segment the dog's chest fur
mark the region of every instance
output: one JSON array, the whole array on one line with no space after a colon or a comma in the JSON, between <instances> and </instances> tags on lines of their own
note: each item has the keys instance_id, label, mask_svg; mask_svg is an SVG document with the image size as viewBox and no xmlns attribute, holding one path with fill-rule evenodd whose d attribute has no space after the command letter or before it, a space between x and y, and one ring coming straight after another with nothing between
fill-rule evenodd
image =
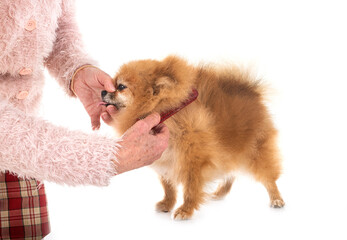
<instances>
[{"instance_id":1,"label":"dog's chest fur","mask_svg":"<svg viewBox=\"0 0 347 240\"><path fill-rule=\"evenodd\" d=\"M202 155L206 155L206 149L212 149L216 150L219 149L218 142L216 139L215 133L212 123L212 116L206 108L204 107L197 101L188 106L173 116L165 122L170 131L170 137L169 146L160 159L153 163L152 166L157 173L164 178L176 183L179 184L182 177L182 170L187 168L188 165L195 165L194 162ZM220 158L219 154L212 154L210 158Z\"/></svg>"},{"instance_id":2,"label":"dog's chest fur","mask_svg":"<svg viewBox=\"0 0 347 240\"><path fill-rule=\"evenodd\" d=\"M161 158L152 164L151 167L161 176L166 179L169 179L175 182L179 182L177 175L176 168L177 170L176 163L177 160L176 155L177 155L173 149L174 148L168 147L164 152Z\"/></svg>"}]
</instances>

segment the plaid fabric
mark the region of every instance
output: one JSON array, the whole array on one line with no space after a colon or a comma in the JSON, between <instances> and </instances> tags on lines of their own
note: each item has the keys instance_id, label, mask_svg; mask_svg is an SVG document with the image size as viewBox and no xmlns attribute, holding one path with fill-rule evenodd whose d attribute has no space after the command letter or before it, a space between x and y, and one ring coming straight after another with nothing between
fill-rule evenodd
<instances>
[{"instance_id":1,"label":"plaid fabric","mask_svg":"<svg viewBox=\"0 0 347 240\"><path fill-rule=\"evenodd\" d=\"M7 173L0 173L0 240L15 239L41 239L50 232L50 228L45 193L44 185L38 186L40 183L35 180L24 180L17 177L6 172Z\"/></svg>"}]
</instances>

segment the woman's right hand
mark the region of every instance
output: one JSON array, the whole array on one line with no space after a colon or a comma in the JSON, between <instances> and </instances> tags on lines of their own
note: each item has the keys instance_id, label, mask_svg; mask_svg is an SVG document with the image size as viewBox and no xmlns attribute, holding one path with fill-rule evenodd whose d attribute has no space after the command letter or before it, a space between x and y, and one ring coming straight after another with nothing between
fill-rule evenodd
<instances>
[{"instance_id":1,"label":"woman's right hand","mask_svg":"<svg viewBox=\"0 0 347 240\"><path fill-rule=\"evenodd\" d=\"M118 174L135 169L152 164L155 160L159 159L166 148L167 148L169 139L169 131L166 125L162 124L158 125L160 121L160 115L157 113L153 113L144 119L137 122L130 128L126 131L122 137L119 143L120 147L117 153L117 160L112 160L114 161L117 173ZM151 130L155 127L155 131Z\"/></svg>"}]
</instances>

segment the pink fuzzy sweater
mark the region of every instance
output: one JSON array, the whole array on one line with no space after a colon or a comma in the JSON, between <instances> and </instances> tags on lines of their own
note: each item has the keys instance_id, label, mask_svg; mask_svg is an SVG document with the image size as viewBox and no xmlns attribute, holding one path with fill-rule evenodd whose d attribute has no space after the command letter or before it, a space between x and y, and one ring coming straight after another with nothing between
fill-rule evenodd
<instances>
[{"instance_id":1,"label":"pink fuzzy sweater","mask_svg":"<svg viewBox=\"0 0 347 240\"><path fill-rule=\"evenodd\" d=\"M44 81L43 76L43 70L45 66L58 81L68 94L72 96L69 85L73 73L81 65L94 63L83 50L82 42L74 18L74 0L56 0L52 1L34 0L23 0L19 1L7 0L0 0L0 172L9 171L22 177L33 178L71 185L88 184L104 186L108 184L111 177L115 175L115 169L111 159L115 159L115 153L117 146L117 140L111 139L95 134L90 135L77 131L70 131L64 128L55 126L39 118L35 114L39 104Z\"/></svg>"}]
</instances>

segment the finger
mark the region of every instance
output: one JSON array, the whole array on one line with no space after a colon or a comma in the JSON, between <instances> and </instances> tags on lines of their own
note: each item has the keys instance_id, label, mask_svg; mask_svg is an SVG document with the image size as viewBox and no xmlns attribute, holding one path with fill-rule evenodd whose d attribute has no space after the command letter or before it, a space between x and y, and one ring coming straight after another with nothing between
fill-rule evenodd
<instances>
[{"instance_id":1,"label":"finger","mask_svg":"<svg viewBox=\"0 0 347 240\"><path fill-rule=\"evenodd\" d=\"M90 104L84 105L85 109L86 109L88 114L90 117L92 128L94 130L98 130L100 127L100 115L103 110L102 109L106 107L102 106L97 106L97 104L96 103L92 103Z\"/></svg>"},{"instance_id":2,"label":"finger","mask_svg":"<svg viewBox=\"0 0 347 240\"><path fill-rule=\"evenodd\" d=\"M112 80L108 81L107 81L104 86L106 91L111 92L115 92L116 90L116 89L113 83L112 84Z\"/></svg>"},{"instance_id":3,"label":"finger","mask_svg":"<svg viewBox=\"0 0 347 240\"><path fill-rule=\"evenodd\" d=\"M165 140L165 141L169 139L169 131L168 127L164 124L159 124L161 125L157 125L161 127L159 129L160 131L156 133L157 136L161 138L163 139L161 140Z\"/></svg>"},{"instance_id":4,"label":"finger","mask_svg":"<svg viewBox=\"0 0 347 240\"><path fill-rule=\"evenodd\" d=\"M108 112L105 112L101 114L101 117L103 121L107 124L110 124L112 122L112 118Z\"/></svg>"},{"instance_id":5,"label":"finger","mask_svg":"<svg viewBox=\"0 0 347 240\"><path fill-rule=\"evenodd\" d=\"M98 130L100 127L100 119L97 117L91 117L92 130Z\"/></svg>"},{"instance_id":6,"label":"finger","mask_svg":"<svg viewBox=\"0 0 347 240\"><path fill-rule=\"evenodd\" d=\"M161 118L159 114L157 113L153 113L151 114L142 120L140 121L143 121L146 125L147 127L148 125L148 131L149 131L153 128L159 124Z\"/></svg>"},{"instance_id":7,"label":"finger","mask_svg":"<svg viewBox=\"0 0 347 240\"><path fill-rule=\"evenodd\" d=\"M106 107L106 110L109 115L111 115L111 116L116 114L118 110L117 109L115 106L111 105L110 105Z\"/></svg>"},{"instance_id":8,"label":"finger","mask_svg":"<svg viewBox=\"0 0 347 240\"><path fill-rule=\"evenodd\" d=\"M115 84L114 86L113 81L111 77L107 74L103 72L100 74L99 74L98 78L99 82L103 85L106 91L110 92L114 92L116 91Z\"/></svg>"}]
</instances>

